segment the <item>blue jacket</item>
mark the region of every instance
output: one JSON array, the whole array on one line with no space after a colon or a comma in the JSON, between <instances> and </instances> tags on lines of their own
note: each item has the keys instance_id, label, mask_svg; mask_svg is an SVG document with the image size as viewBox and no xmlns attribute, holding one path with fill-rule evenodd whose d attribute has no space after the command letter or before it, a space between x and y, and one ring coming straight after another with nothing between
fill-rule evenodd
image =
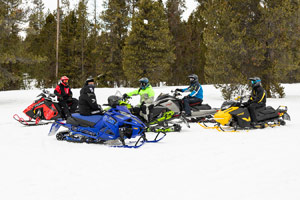
<instances>
[{"instance_id":1,"label":"blue jacket","mask_svg":"<svg viewBox=\"0 0 300 200\"><path fill-rule=\"evenodd\" d=\"M197 82L195 83L190 85L188 88L182 89L182 92L184 92L188 90L190 92L192 92L188 95L191 97L195 97L203 100L203 91L202 87L199 82Z\"/></svg>"}]
</instances>

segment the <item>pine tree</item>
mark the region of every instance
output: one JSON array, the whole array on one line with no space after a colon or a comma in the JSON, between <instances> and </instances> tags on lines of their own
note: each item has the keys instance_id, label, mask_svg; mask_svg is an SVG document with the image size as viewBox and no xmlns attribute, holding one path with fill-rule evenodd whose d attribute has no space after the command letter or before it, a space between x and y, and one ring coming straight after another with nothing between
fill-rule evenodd
<instances>
[{"instance_id":1,"label":"pine tree","mask_svg":"<svg viewBox=\"0 0 300 200\"><path fill-rule=\"evenodd\" d=\"M206 20L201 16L201 12L204 10L204 7L201 3L194 12L192 12L185 27L186 32L187 36L187 40L185 40L185 56L184 54L185 62L185 72L181 73L185 75L184 79L185 81L188 74L197 74L199 78L200 83L203 84L207 83L205 75L205 70L206 60L205 55L207 50L205 42L203 37L205 28L206 28Z\"/></svg>"},{"instance_id":2,"label":"pine tree","mask_svg":"<svg viewBox=\"0 0 300 200\"><path fill-rule=\"evenodd\" d=\"M186 25L182 20L182 15L184 11L185 7L185 1L183 0L167 0L166 3L166 12L168 19L168 23L170 32L172 35L172 44L175 48L174 51L176 58L174 62L171 66L171 73L169 73L168 79L168 83L178 85L182 83L181 81L186 82L185 72L186 70L185 54L187 38L188 34L187 35ZM185 81L184 79L183 77L185 77Z\"/></svg>"},{"instance_id":3,"label":"pine tree","mask_svg":"<svg viewBox=\"0 0 300 200\"><path fill-rule=\"evenodd\" d=\"M260 77L269 96L284 96L283 88L280 85L280 77L287 74L291 69L295 69L296 64L298 60L292 55L290 50L295 39L299 41L295 35L297 33L293 28L293 20L299 8L299 4L290 0L278 1L271 0L262 2L258 0L252 0L244 1L236 0L234 1L212 1L206 4L206 11L202 14L208 21L208 25L204 35L208 50L206 55L207 61L206 71L210 79L217 83L221 83L219 86L225 90L231 89L235 89L234 85L249 83L248 78L254 76ZM223 85L224 83L229 85Z\"/></svg>"},{"instance_id":4,"label":"pine tree","mask_svg":"<svg viewBox=\"0 0 300 200\"><path fill-rule=\"evenodd\" d=\"M122 50L124 46L125 40L127 36L127 30L129 23L129 6L127 1L109 0L104 3L104 7L106 10L102 13L101 17L103 22L102 26L106 36L106 41L103 45L109 47L110 51L108 57L105 58L106 62L99 71L105 71L106 75L106 79L115 81L119 87L121 83L121 80L125 79L123 70L122 65ZM108 70L104 70L104 68L110 69Z\"/></svg>"},{"instance_id":5,"label":"pine tree","mask_svg":"<svg viewBox=\"0 0 300 200\"><path fill-rule=\"evenodd\" d=\"M16 89L22 87L23 82L22 81L23 77L22 68L22 63L26 63L26 59L23 54L24 54L24 50L22 46L22 42L21 38L19 34L21 30L21 24L26 20L27 16L27 10L25 6L21 7L22 1L20 0L2 0L0 3L0 89Z\"/></svg>"},{"instance_id":6,"label":"pine tree","mask_svg":"<svg viewBox=\"0 0 300 200\"><path fill-rule=\"evenodd\" d=\"M133 85L136 84L138 79L145 76L150 78L151 83L158 83L162 81L167 81L167 75L170 69L170 65L174 62L175 56L173 52L172 39L168 26L168 22L161 3L150 0L140 0L138 4L138 10L139 10L133 18L132 25L132 29L128 37L125 42L125 46L123 52L123 68L128 79Z\"/></svg>"}]
</instances>

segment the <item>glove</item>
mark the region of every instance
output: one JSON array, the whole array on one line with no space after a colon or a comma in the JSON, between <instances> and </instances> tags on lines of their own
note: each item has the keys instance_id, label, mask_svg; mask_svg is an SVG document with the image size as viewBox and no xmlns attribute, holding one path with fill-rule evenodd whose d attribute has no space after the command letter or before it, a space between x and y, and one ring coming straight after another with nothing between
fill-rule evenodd
<instances>
[{"instance_id":1,"label":"glove","mask_svg":"<svg viewBox=\"0 0 300 200\"><path fill-rule=\"evenodd\" d=\"M64 100L62 96L58 96L58 101L63 101Z\"/></svg>"},{"instance_id":2,"label":"glove","mask_svg":"<svg viewBox=\"0 0 300 200\"><path fill-rule=\"evenodd\" d=\"M73 101L72 100L72 96L69 96L67 100L69 102Z\"/></svg>"},{"instance_id":3,"label":"glove","mask_svg":"<svg viewBox=\"0 0 300 200\"><path fill-rule=\"evenodd\" d=\"M124 95L123 93L123 99L126 99L130 97L125 93Z\"/></svg>"},{"instance_id":4,"label":"glove","mask_svg":"<svg viewBox=\"0 0 300 200\"><path fill-rule=\"evenodd\" d=\"M175 91L182 92L182 89L177 89L179 88L175 89Z\"/></svg>"},{"instance_id":5,"label":"glove","mask_svg":"<svg viewBox=\"0 0 300 200\"><path fill-rule=\"evenodd\" d=\"M241 104L245 107L249 106L250 104L250 102L244 102Z\"/></svg>"}]
</instances>

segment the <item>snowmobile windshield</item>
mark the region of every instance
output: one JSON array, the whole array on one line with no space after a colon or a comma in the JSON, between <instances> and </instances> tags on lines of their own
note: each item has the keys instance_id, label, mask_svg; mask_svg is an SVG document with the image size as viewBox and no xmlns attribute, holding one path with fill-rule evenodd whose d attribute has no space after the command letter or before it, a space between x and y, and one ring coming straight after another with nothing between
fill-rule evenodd
<instances>
[{"instance_id":1,"label":"snowmobile windshield","mask_svg":"<svg viewBox=\"0 0 300 200\"><path fill-rule=\"evenodd\" d=\"M160 93L160 94L156 99L155 101L157 101L170 97L172 97L168 94Z\"/></svg>"},{"instance_id":2,"label":"snowmobile windshield","mask_svg":"<svg viewBox=\"0 0 300 200\"><path fill-rule=\"evenodd\" d=\"M229 108L235 104L236 102L232 100L227 101L223 102L223 104L221 106L221 110L225 110Z\"/></svg>"}]
</instances>

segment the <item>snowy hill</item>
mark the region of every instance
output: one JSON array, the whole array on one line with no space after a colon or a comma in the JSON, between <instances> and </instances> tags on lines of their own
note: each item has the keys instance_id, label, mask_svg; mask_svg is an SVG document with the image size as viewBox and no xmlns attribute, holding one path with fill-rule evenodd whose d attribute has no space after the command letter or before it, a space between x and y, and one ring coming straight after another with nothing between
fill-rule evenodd
<instances>
[{"instance_id":1,"label":"snowy hill","mask_svg":"<svg viewBox=\"0 0 300 200\"><path fill-rule=\"evenodd\" d=\"M300 118L298 114L300 109L300 84L285 84L286 97L282 99L268 99L267 104L276 108L280 105L287 105L292 121L288 121L286 126L231 133L223 133L216 130L206 130L196 124L192 124L190 129L184 126L180 133L170 133L160 143L152 144L146 144L138 149L121 149L93 144L77 144L57 141L55 137L48 137L50 125L34 127L25 127L13 120L12 116L16 113L20 114L30 104L40 92L39 90L13 91L0 92L0 127L1 131L0 152L0 199L5 200L18 199L27 200L88 200L92 199L153 200L162 199L213 200L280 200L284 199L293 200L300 200L300 133ZM204 103L208 103L213 107L219 107L223 101L220 92L211 86L204 85ZM131 88L96 88L98 103L102 104L106 103L107 97L119 90L123 93L133 90ZM157 97L161 92L166 93L177 87L154 88ZM79 89L73 89L74 97L79 97ZM135 97L132 102L136 104L140 98Z\"/></svg>"}]
</instances>

